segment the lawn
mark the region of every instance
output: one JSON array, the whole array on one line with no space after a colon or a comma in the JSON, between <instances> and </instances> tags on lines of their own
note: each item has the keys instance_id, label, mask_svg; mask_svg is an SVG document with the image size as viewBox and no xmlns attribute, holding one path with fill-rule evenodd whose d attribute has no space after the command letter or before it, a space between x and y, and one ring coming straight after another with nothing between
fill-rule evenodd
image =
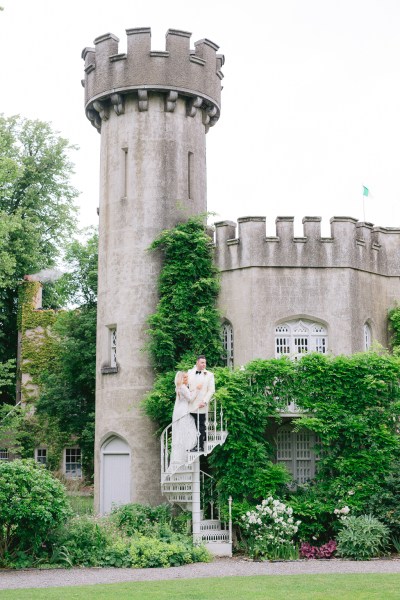
<instances>
[{"instance_id":1,"label":"lawn","mask_svg":"<svg viewBox=\"0 0 400 600\"><path fill-rule=\"evenodd\" d=\"M103 585L55 588L4 590L0 592L0 600L84 600L111 600L115 598L119 600L265 600L365 600L378 599L383 600L400 599L400 574L340 574L338 575L301 575L211 578L167 581L135 582Z\"/></svg>"},{"instance_id":2,"label":"lawn","mask_svg":"<svg viewBox=\"0 0 400 600\"><path fill-rule=\"evenodd\" d=\"M93 496L84 496L73 494L68 494L68 498L70 502L73 512L80 515L93 515Z\"/></svg>"}]
</instances>

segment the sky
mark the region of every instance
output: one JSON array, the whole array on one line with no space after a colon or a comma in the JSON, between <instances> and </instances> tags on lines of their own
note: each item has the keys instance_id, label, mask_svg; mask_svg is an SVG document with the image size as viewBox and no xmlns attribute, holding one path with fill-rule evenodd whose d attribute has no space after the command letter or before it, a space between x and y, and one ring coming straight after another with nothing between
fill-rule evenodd
<instances>
[{"instance_id":1,"label":"sky","mask_svg":"<svg viewBox=\"0 0 400 600\"><path fill-rule=\"evenodd\" d=\"M126 49L125 28L152 27L152 50L165 50L165 33L170 28L192 31L191 46L199 39L207 38L218 44L225 57L221 117L207 136L208 210L217 214L212 220L234 220L243 216L267 216L266 235L274 235L276 216L295 216L295 235L302 235L302 217L322 216L322 235L330 235L329 219L333 216L350 216L382 226L400 227L400 2L396 0L204 0L199 4L185 0L137 2L129 0L85 2L74 0L0 0L4 10L0 14L0 112L7 116L18 114L26 118L47 121L64 137L80 148L70 156L75 164L74 184L79 190L80 226L96 225L99 188L99 135L84 116L82 80L84 72L81 51L100 35L111 31L121 39L119 53ZM369 197L363 197L363 185L369 188Z\"/></svg>"}]
</instances>

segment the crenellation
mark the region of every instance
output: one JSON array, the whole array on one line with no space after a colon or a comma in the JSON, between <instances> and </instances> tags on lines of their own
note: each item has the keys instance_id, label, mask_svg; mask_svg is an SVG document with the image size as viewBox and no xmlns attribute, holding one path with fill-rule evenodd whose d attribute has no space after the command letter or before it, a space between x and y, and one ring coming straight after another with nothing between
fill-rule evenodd
<instances>
[{"instance_id":1,"label":"crenellation","mask_svg":"<svg viewBox=\"0 0 400 600\"><path fill-rule=\"evenodd\" d=\"M99 36L94 40L96 56L96 64L98 59L109 59L110 56L118 54L118 50L119 38L113 34L108 33L103 35Z\"/></svg>"},{"instance_id":2,"label":"crenellation","mask_svg":"<svg viewBox=\"0 0 400 600\"><path fill-rule=\"evenodd\" d=\"M355 226L358 221L354 218L346 216L335 216L330 219L331 231L331 237L335 239L339 238L346 239L350 237L354 237Z\"/></svg>"},{"instance_id":3,"label":"crenellation","mask_svg":"<svg viewBox=\"0 0 400 600\"><path fill-rule=\"evenodd\" d=\"M151 28L144 27L127 29L127 53L118 53L119 38L110 32L98 37L94 40L95 48L85 48L82 53L82 57L85 61L85 105L88 118L100 132L101 122L108 118L108 108L115 105L110 96L117 94L121 97L128 95L139 95L139 90L145 90L149 94L165 94L165 111L174 112L177 96L183 96L187 102L187 117L193 117L199 109L203 114L202 120L206 131L217 122L220 114L221 83L222 75L221 69L224 63L224 55L217 54L218 46L206 38L196 42L194 51L190 49L191 32L174 29L169 29L166 34L166 50L157 51L151 49ZM138 98L140 110L145 110L142 99ZM124 100L117 103L119 107L123 106ZM117 115L124 114L118 109ZM98 112L98 118L93 113Z\"/></svg>"},{"instance_id":4,"label":"crenellation","mask_svg":"<svg viewBox=\"0 0 400 600\"><path fill-rule=\"evenodd\" d=\"M190 38L192 34L189 32L173 29L168 29L166 36L166 51L170 53L172 56L176 55L183 56L186 60L190 53Z\"/></svg>"},{"instance_id":5,"label":"crenellation","mask_svg":"<svg viewBox=\"0 0 400 600\"><path fill-rule=\"evenodd\" d=\"M305 216L302 221L304 237L309 241L314 240L321 240L321 217Z\"/></svg>"},{"instance_id":6,"label":"crenellation","mask_svg":"<svg viewBox=\"0 0 400 600\"><path fill-rule=\"evenodd\" d=\"M276 227L276 235L283 243L287 241L291 241L294 236L294 217L288 216L287 217L283 216L278 216L275 221Z\"/></svg>"},{"instance_id":7,"label":"crenellation","mask_svg":"<svg viewBox=\"0 0 400 600\"><path fill-rule=\"evenodd\" d=\"M236 223L228 220L218 222L214 223L215 229L215 242L216 246L220 246L226 243L227 241L236 237Z\"/></svg>"},{"instance_id":8,"label":"crenellation","mask_svg":"<svg viewBox=\"0 0 400 600\"><path fill-rule=\"evenodd\" d=\"M324 268L340 268L344 267L389 276L400 276L400 229L375 227L370 223L360 222L350 217L334 217L330 220L331 228L331 237L321 237L321 217L303 217L303 236L294 236L294 217L276 217L276 236L265 237L265 217L244 217L238 219L238 233L235 239L236 230L235 223L228 221L216 222L216 262L221 271L261 266L269 267Z\"/></svg>"}]
</instances>

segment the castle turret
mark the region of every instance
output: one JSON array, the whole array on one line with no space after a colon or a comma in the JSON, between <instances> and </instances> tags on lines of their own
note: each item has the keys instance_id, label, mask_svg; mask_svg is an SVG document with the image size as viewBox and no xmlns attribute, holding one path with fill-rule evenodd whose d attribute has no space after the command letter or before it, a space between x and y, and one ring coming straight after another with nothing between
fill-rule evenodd
<instances>
[{"instance_id":1,"label":"castle turret","mask_svg":"<svg viewBox=\"0 0 400 600\"><path fill-rule=\"evenodd\" d=\"M85 48L82 55L85 61L85 109L88 118L101 134L99 229L99 275L98 300L95 471L95 492L97 509L108 511L113 503L137 502L154 503L160 501L159 471L160 467L159 445L152 425L140 407L141 400L153 384L153 371L146 349L146 321L157 305L157 278L160 268L159 258L147 248L161 231L192 215L206 212L206 132L219 119L223 56L217 54L218 46L206 39L196 42L194 51L190 49L190 32L169 29L166 35L166 50L156 52L151 49L151 32L149 28L127 29L127 53L118 53L118 38L112 34L101 35L94 42L95 48Z\"/></svg>"}]
</instances>

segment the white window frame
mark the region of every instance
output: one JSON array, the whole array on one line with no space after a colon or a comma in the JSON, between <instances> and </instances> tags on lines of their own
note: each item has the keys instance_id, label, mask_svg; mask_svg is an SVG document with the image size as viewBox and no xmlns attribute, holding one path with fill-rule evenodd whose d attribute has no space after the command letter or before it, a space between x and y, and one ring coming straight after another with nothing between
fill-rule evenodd
<instances>
[{"instance_id":1,"label":"white window frame","mask_svg":"<svg viewBox=\"0 0 400 600\"><path fill-rule=\"evenodd\" d=\"M9 450L6 448L0 448L0 460L9 460L10 456L9 454Z\"/></svg>"},{"instance_id":2,"label":"white window frame","mask_svg":"<svg viewBox=\"0 0 400 600\"><path fill-rule=\"evenodd\" d=\"M363 339L364 351L368 351L371 347L372 341L372 332L370 324L367 322L365 322L363 328Z\"/></svg>"},{"instance_id":3,"label":"white window frame","mask_svg":"<svg viewBox=\"0 0 400 600\"><path fill-rule=\"evenodd\" d=\"M225 353L225 358L224 356L226 366L233 369L234 363L234 338L233 327L231 323L226 319L222 324L222 340Z\"/></svg>"},{"instance_id":4,"label":"white window frame","mask_svg":"<svg viewBox=\"0 0 400 600\"><path fill-rule=\"evenodd\" d=\"M47 464L47 448L45 447L37 447L39 448L35 448L35 461L46 466Z\"/></svg>"},{"instance_id":5,"label":"white window frame","mask_svg":"<svg viewBox=\"0 0 400 600\"><path fill-rule=\"evenodd\" d=\"M297 360L306 353L315 352L322 354L326 354L328 350L328 340L327 329L322 323L304 319L298 319L296 320L291 320L278 324L275 328L275 357L288 356L293 360Z\"/></svg>"},{"instance_id":6,"label":"white window frame","mask_svg":"<svg viewBox=\"0 0 400 600\"><path fill-rule=\"evenodd\" d=\"M279 427L275 438L276 448L276 460L277 464L283 464L291 474L295 482L299 485L306 483L315 477L319 456L315 449L316 444L320 441L319 437L314 433L306 429L295 431L292 424L286 424Z\"/></svg>"},{"instance_id":7,"label":"white window frame","mask_svg":"<svg viewBox=\"0 0 400 600\"><path fill-rule=\"evenodd\" d=\"M70 447L64 448L64 474L67 479L78 479L82 478L82 454L81 449L77 446L72 446ZM69 452L71 454L75 452L75 456L73 457L69 456L70 460L67 460ZM74 465L74 467L68 467L68 465ZM79 453L79 460L76 460L78 457L78 451ZM71 458L76 458L72 461Z\"/></svg>"},{"instance_id":8,"label":"white window frame","mask_svg":"<svg viewBox=\"0 0 400 600\"><path fill-rule=\"evenodd\" d=\"M116 326L112 326L114 327L109 327L109 346L110 358L109 362L110 366L114 368L117 367L117 330Z\"/></svg>"}]
</instances>

